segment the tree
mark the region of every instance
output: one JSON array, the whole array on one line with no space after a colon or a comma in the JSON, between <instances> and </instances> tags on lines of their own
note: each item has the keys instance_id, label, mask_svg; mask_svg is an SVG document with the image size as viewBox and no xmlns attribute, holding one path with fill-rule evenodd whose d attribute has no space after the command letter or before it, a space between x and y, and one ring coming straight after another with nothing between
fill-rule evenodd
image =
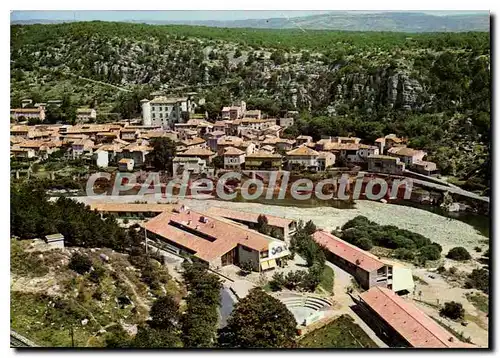
<instances>
[{"instance_id":1,"label":"tree","mask_svg":"<svg viewBox=\"0 0 500 358\"><path fill-rule=\"evenodd\" d=\"M165 330L175 330L178 324L179 318L179 305L172 296L169 295L158 298L151 307L150 314L151 320L149 324L152 328L155 328Z\"/></svg>"},{"instance_id":2,"label":"tree","mask_svg":"<svg viewBox=\"0 0 500 358\"><path fill-rule=\"evenodd\" d=\"M296 328L297 322L292 314L281 301L267 294L260 288L255 288L250 291L248 295L237 303L224 329L220 330L219 339L219 346L223 347L238 348L288 348L293 347L295 337L297 336L297 332Z\"/></svg>"},{"instance_id":3,"label":"tree","mask_svg":"<svg viewBox=\"0 0 500 358\"><path fill-rule=\"evenodd\" d=\"M142 325L138 327L137 334L130 344L130 348L168 348L181 347L181 342L178 336L174 333L170 331L166 330L152 328L147 325Z\"/></svg>"},{"instance_id":4,"label":"tree","mask_svg":"<svg viewBox=\"0 0 500 358\"><path fill-rule=\"evenodd\" d=\"M260 214L257 219L257 231L266 235L268 235L270 232L270 228L268 224L268 220L266 216L262 214Z\"/></svg>"},{"instance_id":5,"label":"tree","mask_svg":"<svg viewBox=\"0 0 500 358\"><path fill-rule=\"evenodd\" d=\"M307 235L312 235L316 232L317 228L313 221L311 220L310 220L305 224L304 229L305 233L309 234Z\"/></svg>"},{"instance_id":6,"label":"tree","mask_svg":"<svg viewBox=\"0 0 500 358\"><path fill-rule=\"evenodd\" d=\"M183 263L184 270L183 275L189 293L186 299L187 309L181 320L182 334L181 338L186 348L208 348L213 346L216 340L217 323L219 318L218 311L220 300L220 291L222 284L217 276L208 272L205 265L197 262L191 264L192 263Z\"/></svg>"},{"instance_id":7,"label":"tree","mask_svg":"<svg viewBox=\"0 0 500 358\"><path fill-rule=\"evenodd\" d=\"M82 275L90 271L92 266L92 262L88 256L79 254L80 253L77 253L73 254L68 265L69 268L74 271Z\"/></svg>"},{"instance_id":8,"label":"tree","mask_svg":"<svg viewBox=\"0 0 500 358\"><path fill-rule=\"evenodd\" d=\"M446 256L448 258L457 261L465 261L471 259L471 256L469 252L463 247L455 247L450 250Z\"/></svg>"},{"instance_id":9,"label":"tree","mask_svg":"<svg viewBox=\"0 0 500 358\"><path fill-rule=\"evenodd\" d=\"M465 286L467 288L475 288L480 290L486 293L487 295L489 292L489 273L487 269L483 268L479 269L474 269L468 277L468 279Z\"/></svg>"},{"instance_id":10,"label":"tree","mask_svg":"<svg viewBox=\"0 0 500 358\"><path fill-rule=\"evenodd\" d=\"M419 251L419 258L423 261L432 260L430 261L437 260L441 257L441 255L439 249L436 245L431 245L423 246Z\"/></svg>"},{"instance_id":11,"label":"tree","mask_svg":"<svg viewBox=\"0 0 500 358\"><path fill-rule=\"evenodd\" d=\"M283 272L275 272L272 277L273 278L269 281L269 285L272 291L278 291L282 289L285 285L286 283L286 279L284 276Z\"/></svg>"},{"instance_id":12,"label":"tree","mask_svg":"<svg viewBox=\"0 0 500 358\"><path fill-rule=\"evenodd\" d=\"M245 276L249 274L253 271L253 266L251 261L250 260L246 260L248 261L245 261L240 264L241 272L241 273Z\"/></svg>"},{"instance_id":13,"label":"tree","mask_svg":"<svg viewBox=\"0 0 500 358\"><path fill-rule=\"evenodd\" d=\"M175 144L171 139L162 137L152 139L152 145L153 149L151 153L148 154L148 159L155 169L159 171L163 171L172 172L172 165L173 159L176 154L176 148Z\"/></svg>"},{"instance_id":14,"label":"tree","mask_svg":"<svg viewBox=\"0 0 500 358\"><path fill-rule=\"evenodd\" d=\"M440 315L443 316L447 317L453 320L457 320L465 318L464 317L465 311L461 303L455 302L456 301L452 301L450 302L446 302L443 307L440 311Z\"/></svg>"},{"instance_id":15,"label":"tree","mask_svg":"<svg viewBox=\"0 0 500 358\"><path fill-rule=\"evenodd\" d=\"M223 156L217 156L212 159L212 163L215 169L220 169L224 168L224 160Z\"/></svg>"}]
</instances>

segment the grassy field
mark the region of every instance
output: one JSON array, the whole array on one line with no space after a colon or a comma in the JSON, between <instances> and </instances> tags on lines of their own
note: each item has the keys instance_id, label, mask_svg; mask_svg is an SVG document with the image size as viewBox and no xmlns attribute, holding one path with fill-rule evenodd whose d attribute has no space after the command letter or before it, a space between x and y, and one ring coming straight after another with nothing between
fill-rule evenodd
<instances>
[{"instance_id":1,"label":"grassy field","mask_svg":"<svg viewBox=\"0 0 500 358\"><path fill-rule=\"evenodd\" d=\"M377 348L377 346L368 336L353 320L350 316L342 315L342 316L325 326L305 335L299 342L299 346L302 348Z\"/></svg>"},{"instance_id":2,"label":"grassy field","mask_svg":"<svg viewBox=\"0 0 500 358\"><path fill-rule=\"evenodd\" d=\"M332 268L326 265L325 265L321 279L320 284L320 285L323 289L329 293L333 292L334 282L334 272Z\"/></svg>"},{"instance_id":3,"label":"grassy field","mask_svg":"<svg viewBox=\"0 0 500 358\"><path fill-rule=\"evenodd\" d=\"M473 294L469 292L466 296L467 298L476 308L485 313L489 313L489 307L488 296L478 293Z\"/></svg>"}]
</instances>

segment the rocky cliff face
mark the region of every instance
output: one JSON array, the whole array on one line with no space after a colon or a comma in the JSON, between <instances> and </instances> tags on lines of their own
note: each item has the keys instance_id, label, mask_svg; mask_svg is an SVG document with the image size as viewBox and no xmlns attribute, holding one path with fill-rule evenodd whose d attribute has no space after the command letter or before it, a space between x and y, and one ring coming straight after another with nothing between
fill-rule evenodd
<instances>
[{"instance_id":1,"label":"rocky cliff face","mask_svg":"<svg viewBox=\"0 0 500 358\"><path fill-rule=\"evenodd\" d=\"M340 107L362 108L369 112L381 106L389 108L408 110L422 110L429 104L428 96L421 83L423 78L415 78L411 58L401 58L402 67L389 67L387 59L393 55L381 52L374 56L370 53L353 56L347 59L340 59L332 66L332 59L318 53L303 61L301 52L289 52L284 55L285 60L278 64L271 59L272 48L267 51L244 48L239 56L235 56L236 49L240 49L241 45L224 43L208 40L184 40L176 39L166 43L155 40L143 42L128 38L108 39L95 36L84 44L77 45L69 39L61 38L39 50L39 46L29 45L12 48L11 53L14 62L13 69L22 71L24 79L23 83L14 83L13 88L25 87L29 89L32 84L26 78L35 79L43 77L46 84L52 82L57 86L61 76L75 75L126 87L133 87L137 85L149 85L154 90L170 90L180 88L190 88L201 91L229 83L237 86L238 96L262 96L288 102L291 109L324 111L328 108L334 112ZM251 56L254 60L248 61Z\"/></svg>"}]
</instances>

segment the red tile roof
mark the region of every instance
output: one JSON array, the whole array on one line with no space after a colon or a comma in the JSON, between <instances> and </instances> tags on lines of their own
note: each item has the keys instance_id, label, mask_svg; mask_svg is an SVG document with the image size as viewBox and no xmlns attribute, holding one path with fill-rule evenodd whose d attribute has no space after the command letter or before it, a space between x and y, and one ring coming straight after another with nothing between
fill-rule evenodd
<instances>
[{"instance_id":1,"label":"red tile roof","mask_svg":"<svg viewBox=\"0 0 500 358\"><path fill-rule=\"evenodd\" d=\"M210 215L231 219L256 223L258 222L259 213L253 213L241 211L231 210L222 208L214 207L210 207L206 212ZM272 226L284 228L288 228L290 224L294 222L294 220L284 218L270 215L265 215L268 220L268 224Z\"/></svg>"},{"instance_id":2,"label":"red tile roof","mask_svg":"<svg viewBox=\"0 0 500 358\"><path fill-rule=\"evenodd\" d=\"M368 272L374 271L386 265L374 256L368 252L346 242L326 231L318 230L313 235L314 240L319 244L323 246L335 255L340 257L353 264Z\"/></svg>"},{"instance_id":3,"label":"red tile roof","mask_svg":"<svg viewBox=\"0 0 500 358\"><path fill-rule=\"evenodd\" d=\"M421 348L472 348L476 346L461 342L424 313L417 308L413 303L402 298L389 289L376 286L360 295L361 299L376 312L381 316L384 321L392 327L404 338L409 342L412 347Z\"/></svg>"},{"instance_id":4,"label":"red tile roof","mask_svg":"<svg viewBox=\"0 0 500 358\"><path fill-rule=\"evenodd\" d=\"M144 225L147 230L165 238L189 250L194 252L197 257L209 262L223 255L234 248L239 244L258 251L267 250L272 239L268 238L261 234L225 220L214 216L196 212L186 208L185 210L171 211L166 211L157 216L149 221ZM183 226L190 231L200 233L199 236L182 229ZM213 242L200 236L205 235L213 238ZM207 218L206 222L203 222L202 217Z\"/></svg>"}]
</instances>

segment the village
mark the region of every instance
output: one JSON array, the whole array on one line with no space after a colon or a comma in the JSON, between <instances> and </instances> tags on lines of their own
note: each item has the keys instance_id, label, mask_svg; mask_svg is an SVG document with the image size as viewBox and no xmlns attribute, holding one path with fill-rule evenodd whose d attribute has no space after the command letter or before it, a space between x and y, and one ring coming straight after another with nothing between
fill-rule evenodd
<instances>
[{"instance_id":1,"label":"village","mask_svg":"<svg viewBox=\"0 0 500 358\"><path fill-rule=\"evenodd\" d=\"M474 313L472 323L441 318L439 294L428 288L438 283L452 289L444 275L438 280L428 278L437 276L436 268L417 267L412 263L364 250L336 236L333 230L317 227L309 235L326 254L325 270L331 275L332 285L310 291L288 287L271 290L270 286L280 274L289 275L308 266L304 257L291 251L291 241L303 223L296 219L216 206L197 210L182 201L173 203L146 202L94 200L90 197L76 197L104 218L110 215L117 218L124 228L136 223L144 233L146 248L161 256L170 273L175 276L186 257L193 257L204 263L224 281L220 314L222 327L236 301L246 297L253 287L262 287L285 304L295 317L300 334L305 335L326 326L343 315L349 316L365 333L376 347L450 348L487 346L487 317L470 303L466 296L469 292L460 288L458 300ZM372 143L364 143L361 137L328 137L315 140L310 136L301 135L295 138L284 137L284 130L293 124L298 114L290 111L284 118L269 118L258 109L248 110L244 101L222 108L217 119L193 113L198 103L190 93L182 97L157 96L151 100L141 100L142 118L99 124L95 123L96 110L79 108L75 125L44 124L44 103L31 104L31 100L25 100L26 108L11 109L11 160L30 163L28 171L12 170L12 176L32 175L32 163L42 163L54 155L69 160L79 160L95 170L104 170L119 173L155 171L149 160L156 139L165 138L176 145L170 168L162 168L173 177L179 177L186 171L194 176L211 178L226 172L242 172L249 178L268 179L273 172L291 172L298 176L312 175L337 171L349 173L354 179L359 173L388 180L396 178L413 178L420 188L412 198L420 202L444 201L436 192L479 201L483 200L438 178L439 172L434 162L425 161L426 151L409 148L406 140L390 133ZM57 234L46 238L46 244L64 249L64 236ZM29 125L29 120L35 118L40 124ZM398 198L387 195L383 201Z\"/></svg>"},{"instance_id":2,"label":"village","mask_svg":"<svg viewBox=\"0 0 500 358\"><path fill-rule=\"evenodd\" d=\"M99 124L94 123L97 114L94 109L81 108L77 110L77 121L74 125L44 124L44 111L49 102L32 104L30 98L23 101L24 108L11 109L11 130L11 159L23 163L36 163L45 161L51 157L79 160L94 169L121 172L139 172L143 174L155 170L148 159L153 150L153 141L163 138L172 141L176 152L169 162L169 167L159 168L173 178L180 177L185 172L197 176L214 178L229 171L243 173L248 178L259 178L268 182L270 173L275 172L281 173L288 172L304 175L339 175L345 173L349 175L350 186L353 186L358 173L368 174L363 181L364 188L371 178L381 178L388 182L408 178L418 190L413 190L410 198L404 195L405 187L395 195L389 187L381 198L387 201L405 199L428 205L444 205L448 211L487 211L489 199L466 191L440 178L435 162L426 161L426 151L409 148L406 139L392 134L376 139L374 143L363 143L363 138L351 137L326 137L315 140L310 136L301 135L291 139L284 132L299 117L297 112L288 112L284 118L269 118L259 109L247 110L244 100L232 106L221 108L218 118L207 119L207 115L195 113L195 109L204 99L196 99L196 93L191 92L181 97L156 96L151 100L141 100L142 118ZM24 170L12 170L12 176L31 175L31 165L24 165ZM61 101L53 100L52 106L60 105ZM28 125L34 119L41 124Z\"/></svg>"},{"instance_id":3,"label":"village","mask_svg":"<svg viewBox=\"0 0 500 358\"><path fill-rule=\"evenodd\" d=\"M408 148L405 139L390 134L370 144L363 144L361 138L349 137L327 137L314 142L312 137L302 135L292 139L282 137L283 131L294 123L297 113L291 112L284 118L264 118L260 110L247 110L244 101L235 106L222 108L219 119L211 121L194 113L195 104L190 96L169 98L161 96L150 101L146 100L141 101L143 111L142 120L125 120L114 123L98 124L88 123L96 119L96 111L92 109L78 109L76 125L43 125L45 103L36 103L33 108L11 109L11 117L19 123L11 126L11 155L18 159L44 158L62 148L66 148L66 155L72 158L83 158L103 168L113 165L123 166L129 170L146 167L146 155L152 150L150 143L153 138L166 137L175 142L177 155L174 159L173 173L188 169L194 173L202 173L208 171L214 159L220 157L223 169L242 170L292 170L325 171L341 160L343 164L364 165L369 171L391 174L403 174L406 168L425 175L437 174L436 164L425 160L425 151ZM32 118L39 119L43 124L29 126L24 122ZM26 105L30 105L30 100L25 100Z\"/></svg>"}]
</instances>

